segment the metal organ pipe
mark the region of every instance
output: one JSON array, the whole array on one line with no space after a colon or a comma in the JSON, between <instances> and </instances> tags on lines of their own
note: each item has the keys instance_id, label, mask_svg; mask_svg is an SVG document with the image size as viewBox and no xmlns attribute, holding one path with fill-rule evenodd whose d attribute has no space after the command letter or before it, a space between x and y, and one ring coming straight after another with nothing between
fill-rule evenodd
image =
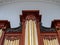
<instances>
[{"instance_id":1,"label":"metal organ pipe","mask_svg":"<svg viewBox=\"0 0 60 45\"><path fill-rule=\"evenodd\" d=\"M3 32L1 28L0 31L0 39L1 37Z\"/></svg>"},{"instance_id":2,"label":"metal organ pipe","mask_svg":"<svg viewBox=\"0 0 60 45\"><path fill-rule=\"evenodd\" d=\"M30 20L28 21L27 19L26 23L25 36L25 45L38 45L38 39L36 26L36 21L34 20Z\"/></svg>"}]
</instances>

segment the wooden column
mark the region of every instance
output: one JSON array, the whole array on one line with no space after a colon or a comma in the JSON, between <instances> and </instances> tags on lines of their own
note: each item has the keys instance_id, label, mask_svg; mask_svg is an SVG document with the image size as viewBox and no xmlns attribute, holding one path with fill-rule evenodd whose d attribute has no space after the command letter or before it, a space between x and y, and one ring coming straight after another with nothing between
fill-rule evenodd
<instances>
[{"instance_id":1,"label":"wooden column","mask_svg":"<svg viewBox=\"0 0 60 45\"><path fill-rule=\"evenodd\" d=\"M59 43L60 45L60 30L57 30L57 35Z\"/></svg>"},{"instance_id":2,"label":"wooden column","mask_svg":"<svg viewBox=\"0 0 60 45\"><path fill-rule=\"evenodd\" d=\"M23 19L22 24L22 45L25 45L25 21Z\"/></svg>"}]
</instances>

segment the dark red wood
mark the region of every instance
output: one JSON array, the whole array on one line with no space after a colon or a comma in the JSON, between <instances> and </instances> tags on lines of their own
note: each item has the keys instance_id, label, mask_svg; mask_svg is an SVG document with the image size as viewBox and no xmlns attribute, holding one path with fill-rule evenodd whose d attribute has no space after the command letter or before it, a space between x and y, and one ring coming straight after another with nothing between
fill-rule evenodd
<instances>
[{"instance_id":1,"label":"dark red wood","mask_svg":"<svg viewBox=\"0 0 60 45\"><path fill-rule=\"evenodd\" d=\"M2 36L0 39L0 45L4 44L3 43L4 38L5 36L4 37L5 33L5 30L8 28L10 28L10 22L7 20L0 20L0 29L4 30L3 31Z\"/></svg>"},{"instance_id":2,"label":"dark red wood","mask_svg":"<svg viewBox=\"0 0 60 45\"><path fill-rule=\"evenodd\" d=\"M53 19L51 26L51 27L56 28L56 26L60 27L60 20L58 19L54 20Z\"/></svg>"},{"instance_id":3,"label":"dark red wood","mask_svg":"<svg viewBox=\"0 0 60 45\"><path fill-rule=\"evenodd\" d=\"M40 35L40 22L38 20L36 23L37 30L38 40L38 45L43 45L42 39Z\"/></svg>"},{"instance_id":4,"label":"dark red wood","mask_svg":"<svg viewBox=\"0 0 60 45\"><path fill-rule=\"evenodd\" d=\"M10 28L10 22L7 20L0 20L0 28L4 29L9 28Z\"/></svg>"},{"instance_id":5,"label":"dark red wood","mask_svg":"<svg viewBox=\"0 0 60 45\"><path fill-rule=\"evenodd\" d=\"M21 22L26 19L26 18L28 15L32 15L35 16L36 20L42 21L41 20L41 15L39 15L39 10L23 10L22 13L22 15L20 15L20 20Z\"/></svg>"}]
</instances>

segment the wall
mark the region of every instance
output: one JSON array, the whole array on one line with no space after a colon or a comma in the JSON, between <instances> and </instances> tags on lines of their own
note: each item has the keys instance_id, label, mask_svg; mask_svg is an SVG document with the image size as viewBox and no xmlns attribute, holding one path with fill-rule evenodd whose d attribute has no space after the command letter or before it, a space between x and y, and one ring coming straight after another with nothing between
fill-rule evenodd
<instances>
[{"instance_id":1,"label":"wall","mask_svg":"<svg viewBox=\"0 0 60 45\"><path fill-rule=\"evenodd\" d=\"M50 27L51 23L52 20L56 19L60 19L60 6L53 3L39 2L18 2L9 4L6 5L0 6L0 20L8 20L12 23L11 24L12 29L14 27L18 27L20 22L19 15L22 14L22 10L40 10L40 14L42 14L42 22L43 26Z\"/></svg>"}]
</instances>

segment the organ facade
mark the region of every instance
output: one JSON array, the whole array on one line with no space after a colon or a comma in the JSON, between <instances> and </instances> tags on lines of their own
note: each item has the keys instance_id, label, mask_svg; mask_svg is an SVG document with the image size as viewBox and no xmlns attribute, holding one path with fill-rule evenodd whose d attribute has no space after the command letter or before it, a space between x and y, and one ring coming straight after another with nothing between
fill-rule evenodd
<instances>
[{"instance_id":1,"label":"organ facade","mask_svg":"<svg viewBox=\"0 0 60 45\"><path fill-rule=\"evenodd\" d=\"M51 27L47 28L49 27L44 27L42 24L41 19L42 15L40 13L39 15L39 10L23 10L22 13L22 15L20 15L20 26L19 26L15 28L11 28L10 26L10 22L7 20L0 20L0 45L60 45L60 20L53 20L51 24Z\"/></svg>"}]
</instances>

